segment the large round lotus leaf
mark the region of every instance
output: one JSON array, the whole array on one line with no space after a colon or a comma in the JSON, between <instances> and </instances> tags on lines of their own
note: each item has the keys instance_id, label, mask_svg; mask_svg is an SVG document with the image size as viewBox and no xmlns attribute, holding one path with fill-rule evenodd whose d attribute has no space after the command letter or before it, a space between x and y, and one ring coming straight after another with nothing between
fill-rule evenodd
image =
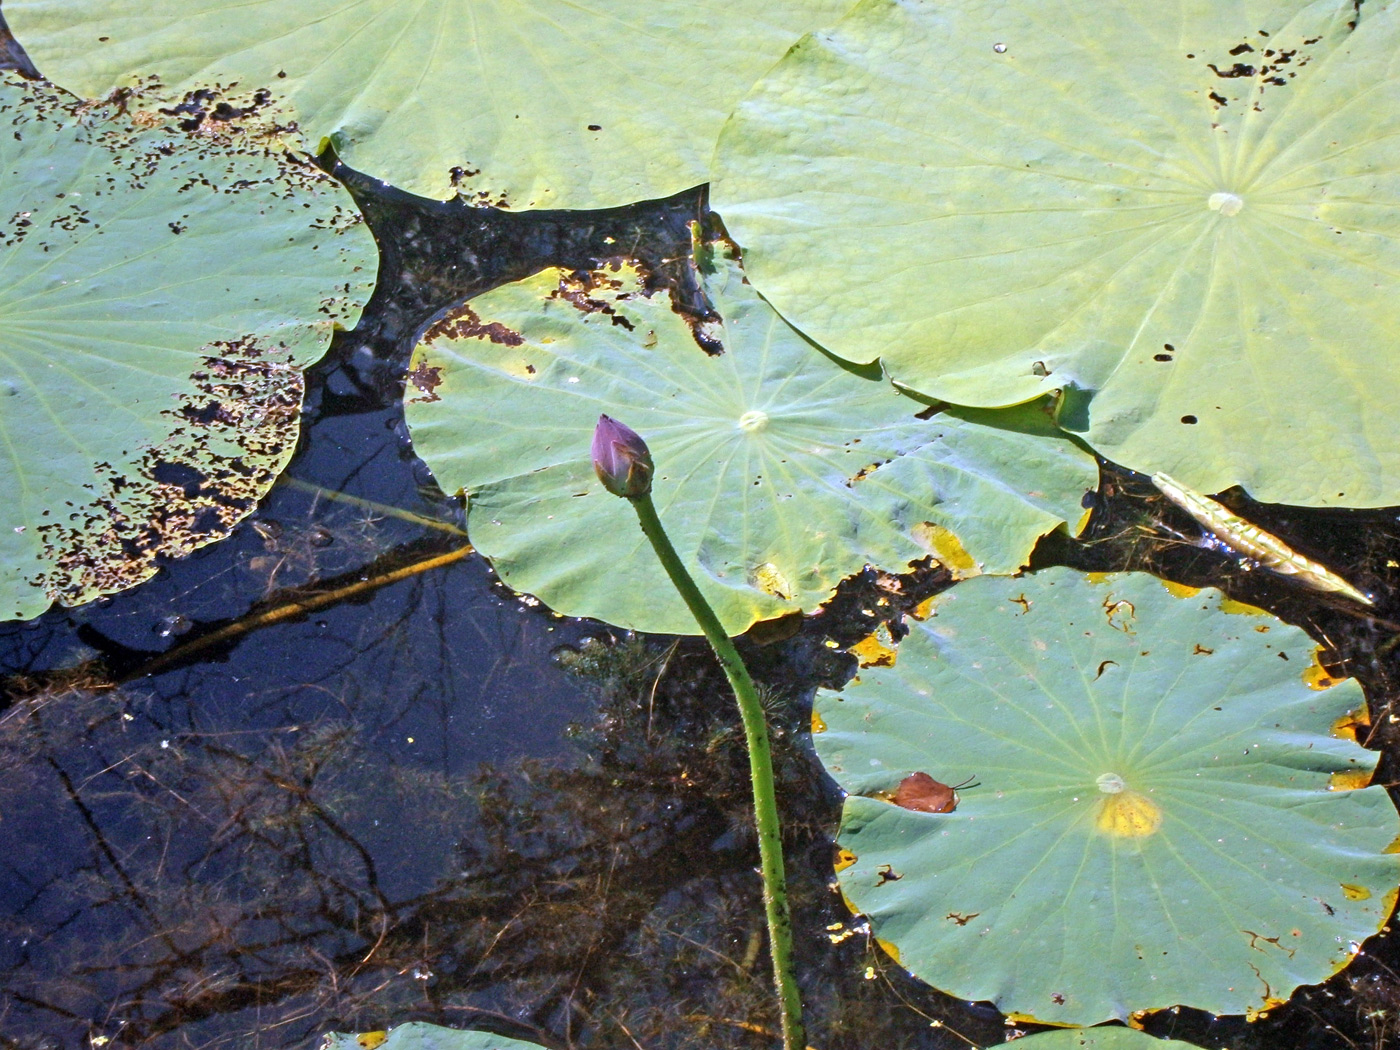
<instances>
[{"instance_id":1,"label":"large round lotus leaf","mask_svg":"<svg viewBox=\"0 0 1400 1050\"><path fill-rule=\"evenodd\" d=\"M653 497L668 533L727 628L737 634L759 619L821 604L840 580L871 562L896 571L931 552L961 572L1011 572L1025 561L1037 537L1080 514L1079 500L1097 482L1093 459L1068 441L1039 434L1031 413L1012 414L1001 427L930 412L877 376L860 376L814 349L752 292L735 263L722 259L706 290L724 320L712 333L725 352L709 357L664 293L647 296L636 273L627 267L580 277L552 270L485 294L428 330L414 357L405 410L416 448L446 490L467 490L470 536L507 583L570 615L590 616L643 631L694 633L699 631L645 540L629 503L604 491L590 464L591 435L602 412L640 432L657 463Z\"/></svg>"},{"instance_id":2,"label":"large round lotus leaf","mask_svg":"<svg viewBox=\"0 0 1400 1050\"><path fill-rule=\"evenodd\" d=\"M862 363L881 357L898 383L960 404L1005 405L1060 387L1070 391L1061 421L1110 458L1142 471L1164 470L1201 492L1242 484L1258 499L1305 504L1400 504L1400 105L1400 5L1331 0L1044 3L1039 0L865 0L835 30L806 37L744 101L719 142L713 200L741 245L754 283L789 320L837 355Z\"/></svg>"},{"instance_id":3,"label":"large round lotus leaf","mask_svg":"<svg viewBox=\"0 0 1400 1050\"><path fill-rule=\"evenodd\" d=\"M1157 1038L1131 1028L1116 1026L1095 1028L1079 1028L1035 1034L1016 1041L1016 1050L1202 1050L1197 1045L1176 1040Z\"/></svg>"},{"instance_id":4,"label":"large round lotus leaf","mask_svg":"<svg viewBox=\"0 0 1400 1050\"><path fill-rule=\"evenodd\" d=\"M319 1050L543 1050L537 1044L477 1031L461 1031L420 1022L410 1022L382 1032L371 1032L360 1034L328 1033Z\"/></svg>"},{"instance_id":5,"label":"large round lotus leaf","mask_svg":"<svg viewBox=\"0 0 1400 1050\"><path fill-rule=\"evenodd\" d=\"M440 198L458 191L478 201L514 208L602 207L671 194L706 180L714 141L735 102L804 32L840 18L851 0L418 0L166 0L86 0L76 12L73 0L5 0L4 15L42 73L73 91L98 96L138 75L154 75L180 93L236 81L241 90L268 89L314 147L331 136L347 163L411 191Z\"/></svg>"},{"instance_id":6,"label":"large round lotus leaf","mask_svg":"<svg viewBox=\"0 0 1400 1050\"><path fill-rule=\"evenodd\" d=\"M116 105L81 104L38 83L0 79L0 489L0 618L37 616L55 599L73 605L141 581L154 572L157 555L180 555L226 534L271 484L295 446L302 389L300 370L322 354L334 327L354 324L376 271L374 242L340 186L313 167L259 145L258 130L220 121L196 136L163 125L186 116L139 120Z\"/></svg>"},{"instance_id":7,"label":"large round lotus leaf","mask_svg":"<svg viewBox=\"0 0 1400 1050\"><path fill-rule=\"evenodd\" d=\"M893 667L867 667L847 689L818 697L816 746L824 765L848 792L838 839L850 864L838 873L843 892L913 973L949 993L1050 1022L1088 1024L1178 1003L1227 1014L1263 1010L1342 968L1389 916L1400 880L1399 818L1383 786L1364 787L1378 757L1346 735L1364 698L1352 680L1331 687L1313 664L1315 646L1303 632L1209 590L1183 599L1142 573L1092 579L1058 568L1020 579L981 577L954 586L900 645ZM919 812L880 798L916 772L950 786L975 777L952 813Z\"/></svg>"}]
</instances>

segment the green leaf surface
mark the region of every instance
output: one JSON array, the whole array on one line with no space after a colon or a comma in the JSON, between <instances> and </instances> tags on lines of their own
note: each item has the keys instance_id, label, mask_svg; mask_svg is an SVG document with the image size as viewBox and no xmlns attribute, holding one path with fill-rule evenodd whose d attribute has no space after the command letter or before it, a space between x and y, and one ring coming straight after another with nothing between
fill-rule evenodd
<instances>
[{"instance_id":1,"label":"green leaf surface","mask_svg":"<svg viewBox=\"0 0 1400 1050\"><path fill-rule=\"evenodd\" d=\"M1160 1039L1130 1028L1115 1026L1097 1028L1077 1029L1039 1033L1016 1040L1016 1050L1201 1050L1196 1044L1170 1039Z\"/></svg>"},{"instance_id":2,"label":"green leaf surface","mask_svg":"<svg viewBox=\"0 0 1400 1050\"><path fill-rule=\"evenodd\" d=\"M1395 3L1188 0L1177 4L1019 0L863 0L838 27L806 37L741 103L719 142L712 202L742 246L752 281L785 317L835 354L859 363L881 358L897 382L958 404L1005 405L1061 387L1072 393L1062 420L1107 457L1140 471L1166 471L1203 493L1241 484L1262 501L1376 507L1400 502L1400 133L1400 14Z\"/></svg>"},{"instance_id":3,"label":"green leaf surface","mask_svg":"<svg viewBox=\"0 0 1400 1050\"><path fill-rule=\"evenodd\" d=\"M71 606L134 584L153 574L157 556L181 555L221 537L254 506L293 452L298 430L303 368L322 355L334 328L353 326L376 275L375 244L346 193L320 170L263 145L259 126L226 121L197 136L169 126L182 117L137 118L118 105L91 105L7 75L0 92L0 491L0 617L30 618L58 600Z\"/></svg>"},{"instance_id":4,"label":"green leaf surface","mask_svg":"<svg viewBox=\"0 0 1400 1050\"><path fill-rule=\"evenodd\" d=\"M485 294L429 329L415 354L405 409L415 446L446 490L467 490L471 540L511 587L539 596L555 610L649 631L693 634L698 630L643 537L630 504L604 491L590 464L590 437L601 412L629 425L648 442L656 465L654 497L662 523L726 628L737 635L757 620L821 604L840 580L871 562L894 572L933 552L953 564L970 555L964 571L1010 572L1024 563L1037 537L1080 514L1079 501L1097 481L1093 459L1065 438L1045 437L1045 417L1029 410L964 419L950 411L933 414L877 376L859 375L814 349L749 288L736 264L723 259L705 289L724 320L712 330L725 352L709 357L663 293L647 296L635 271L624 267L579 278L553 270Z\"/></svg>"},{"instance_id":5,"label":"green leaf surface","mask_svg":"<svg viewBox=\"0 0 1400 1050\"><path fill-rule=\"evenodd\" d=\"M817 697L815 745L825 766L847 792L839 838L848 863L838 874L843 893L911 972L948 993L1053 1023L1090 1024L1179 1003L1223 1014L1262 1011L1342 968L1387 918L1395 901L1400 859L1394 852L1400 821L1384 787L1364 787L1378 758L1343 732L1364 701L1354 680L1323 689L1307 634L1209 590L1179 598L1153 577L1137 573L1091 578L1054 568L1020 579L981 577L960 583L938 599L931 620L914 624L892 667L868 667L845 690ZM948 785L975 777L952 813L918 812L877 797L917 771Z\"/></svg>"},{"instance_id":6,"label":"green leaf surface","mask_svg":"<svg viewBox=\"0 0 1400 1050\"><path fill-rule=\"evenodd\" d=\"M72 0L6 0L4 15L42 73L76 93L100 96L136 76L155 75L178 94L236 81L241 90L267 89L283 103L313 152L329 136L349 164L410 191L436 198L459 192L474 200L514 208L588 208L666 196L705 181L715 139L734 102L806 31L841 17L850 0L418 0L244 0L232 8L226 0L87 0L76 10Z\"/></svg>"},{"instance_id":7,"label":"green leaf surface","mask_svg":"<svg viewBox=\"0 0 1400 1050\"><path fill-rule=\"evenodd\" d=\"M538 1044L478 1031L462 1031L420 1022L410 1022L395 1027L386 1033L373 1032L358 1035L345 1033L327 1033L319 1050L542 1050Z\"/></svg>"}]
</instances>

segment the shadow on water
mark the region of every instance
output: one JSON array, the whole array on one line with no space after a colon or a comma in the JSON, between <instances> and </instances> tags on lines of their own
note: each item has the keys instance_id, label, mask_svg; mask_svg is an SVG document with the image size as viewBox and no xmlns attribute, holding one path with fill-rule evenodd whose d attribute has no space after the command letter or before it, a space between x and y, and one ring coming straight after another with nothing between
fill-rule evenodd
<instances>
[{"instance_id":1,"label":"shadow on water","mask_svg":"<svg viewBox=\"0 0 1400 1050\"><path fill-rule=\"evenodd\" d=\"M464 542L459 501L443 496L411 450L400 407L407 357L422 329L467 297L551 265L586 268L629 256L692 318L708 311L691 277L688 222L705 214L704 189L608 212L513 214L413 198L339 166L382 247L381 283L363 319L310 374L302 444L285 478L230 539L173 564L137 591L0 629L0 668L10 705L0 717L0 1047L309 1048L325 1029L368 1030L411 1019L481 1027L559 1047L752 1048L776 1046L741 730L723 676L695 639L638 638L554 615L501 587ZM832 888L832 840L840 799L811 756L805 730L815 687L845 681L853 663L839 651L950 582L928 566L904 578L864 572L820 615L748 638L745 652L769 694L811 1043L822 1050L945 1048L998 1044L1016 1031L994 1009L953 1000L908 977L886 958ZM1396 781L1400 532L1394 512L1299 511L1228 499L1234 507L1350 576L1379 599L1371 613L1308 593L1199 540L1199 531L1141 479L1108 464L1083 538L1050 537L1036 559L1091 570L1145 568L1188 584L1215 585L1307 628L1368 691L1382 783ZM1384 935L1343 973L1254 1024L1182 1011L1151 1018L1150 1030L1232 1049L1393 1046L1400 957Z\"/></svg>"}]
</instances>

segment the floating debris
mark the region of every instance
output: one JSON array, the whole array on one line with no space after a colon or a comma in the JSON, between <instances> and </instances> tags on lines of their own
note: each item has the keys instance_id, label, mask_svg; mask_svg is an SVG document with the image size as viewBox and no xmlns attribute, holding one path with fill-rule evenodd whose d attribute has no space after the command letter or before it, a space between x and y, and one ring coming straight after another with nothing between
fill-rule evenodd
<instances>
[{"instance_id":1,"label":"floating debris","mask_svg":"<svg viewBox=\"0 0 1400 1050\"><path fill-rule=\"evenodd\" d=\"M1164 473L1158 472L1150 477L1153 485L1207 530L1231 548L1249 557L1270 570L1296 578L1301 584L1314 590L1340 594L1369 606L1374 604L1371 598L1321 564L1293 550L1278 538L1235 514L1215 500L1184 487Z\"/></svg>"}]
</instances>

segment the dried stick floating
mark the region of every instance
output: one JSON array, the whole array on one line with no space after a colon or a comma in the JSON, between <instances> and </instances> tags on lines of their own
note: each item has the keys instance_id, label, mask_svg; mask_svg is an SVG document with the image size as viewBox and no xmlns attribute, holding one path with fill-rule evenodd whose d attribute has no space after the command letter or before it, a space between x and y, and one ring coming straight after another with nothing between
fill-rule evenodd
<instances>
[{"instance_id":1,"label":"dried stick floating","mask_svg":"<svg viewBox=\"0 0 1400 1050\"><path fill-rule=\"evenodd\" d=\"M1233 549L1251 558L1272 571L1292 576L1301 584L1313 590L1340 594L1369 606L1375 604L1369 597L1324 566L1293 550L1275 536L1234 514L1217 501L1182 486L1166 474L1158 472L1150 478L1155 487L1186 512L1204 528Z\"/></svg>"}]
</instances>

